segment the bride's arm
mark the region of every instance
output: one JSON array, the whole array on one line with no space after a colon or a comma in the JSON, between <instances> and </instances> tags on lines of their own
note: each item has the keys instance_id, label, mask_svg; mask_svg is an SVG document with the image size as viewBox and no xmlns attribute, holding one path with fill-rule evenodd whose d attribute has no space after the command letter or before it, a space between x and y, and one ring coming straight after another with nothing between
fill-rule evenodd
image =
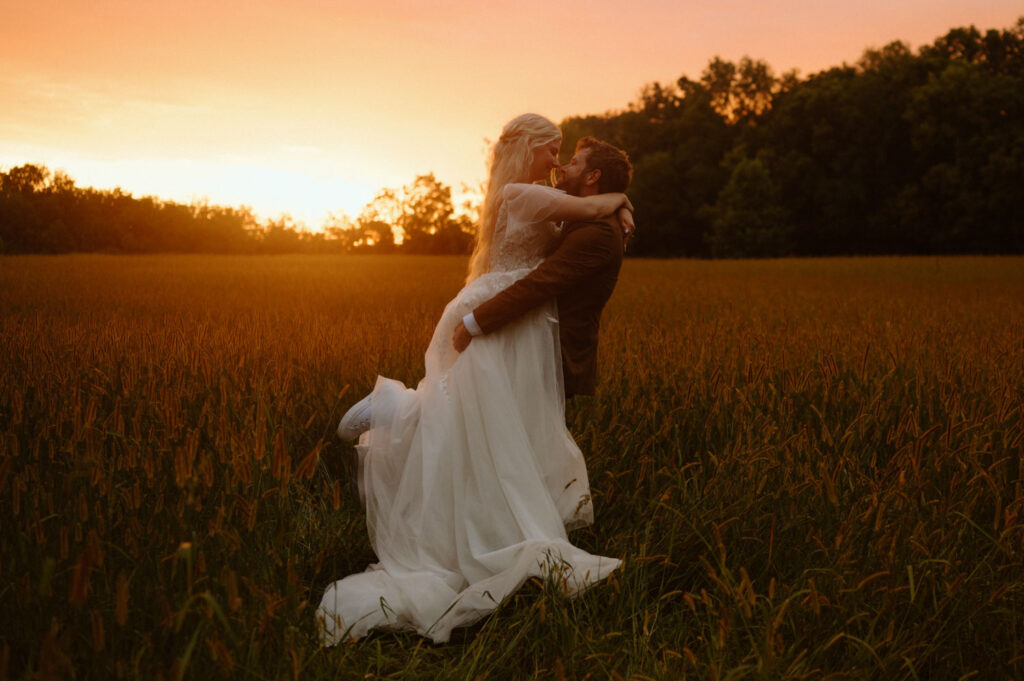
<instances>
[{"instance_id":1,"label":"bride's arm","mask_svg":"<svg viewBox=\"0 0 1024 681\"><path fill-rule=\"evenodd\" d=\"M566 195L553 212L550 219L556 221L564 220L569 221L591 220L607 216L617 212L621 207L633 212L633 207L624 193L607 193L583 197Z\"/></svg>"},{"instance_id":2,"label":"bride's arm","mask_svg":"<svg viewBox=\"0 0 1024 681\"><path fill-rule=\"evenodd\" d=\"M527 225L565 221L587 221L614 215L621 207L632 212L633 206L624 193L608 193L582 197L573 196L559 190L544 186L513 183L505 186L503 197L508 207L510 224Z\"/></svg>"}]
</instances>

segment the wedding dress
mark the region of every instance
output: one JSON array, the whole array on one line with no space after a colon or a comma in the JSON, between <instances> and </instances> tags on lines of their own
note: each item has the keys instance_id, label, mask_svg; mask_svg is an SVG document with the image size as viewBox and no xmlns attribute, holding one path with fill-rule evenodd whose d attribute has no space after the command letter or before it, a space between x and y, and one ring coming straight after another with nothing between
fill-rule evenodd
<instances>
[{"instance_id":1,"label":"wedding dress","mask_svg":"<svg viewBox=\"0 0 1024 681\"><path fill-rule=\"evenodd\" d=\"M446 307L425 354L426 375L415 389L379 376L371 398L371 426L358 442L360 496L365 500L369 536L378 560L365 571L344 578L327 587L316 615L325 646L360 637L375 628L413 630L438 642L448 641L452 628L469 625L488 614L531 577L555 578L570 596L603 579L621 564L617 559L592 555L570 544L565 530L592 523L593 513L584 458L566 428L556 305L553 300L495 333L475 338L461 355L451 346L454 329L463 316L539 265L558 235L558 228L549 218L567 196L561 191L537 185L507 185L495 229L490 272L470 282Z\"/></svg>"}]
</instances>

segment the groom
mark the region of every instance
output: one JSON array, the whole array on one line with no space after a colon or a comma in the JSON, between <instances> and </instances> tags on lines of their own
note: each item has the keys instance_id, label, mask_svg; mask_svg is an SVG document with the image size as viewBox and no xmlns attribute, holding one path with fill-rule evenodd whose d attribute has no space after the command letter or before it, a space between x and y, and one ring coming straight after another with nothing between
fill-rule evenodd
<instances>
[{"instance_id":1,"label":"groom","mask_svg":"<svg viewBox=\"0 0 1024 681\"><path fill-rule=\"evenodd\" d=\"M577 394L593 395L598 374L596 365L600 315L615 286L623 258L624 240L631 236L631 232L623 230L617 217L613 215L599 220L565 224L562 238L554 251L532 272L466 315L456 328L453 337L454 348L460 352L466 349L474 337L494 332L549 299L557 298L565 391L567 398ZM631 179L632 167L624 151L592 137L583 137L578 143L572 160L562 168L562 175L556 187L576 196L625 191Z\"/></svg>"}]
</instances>

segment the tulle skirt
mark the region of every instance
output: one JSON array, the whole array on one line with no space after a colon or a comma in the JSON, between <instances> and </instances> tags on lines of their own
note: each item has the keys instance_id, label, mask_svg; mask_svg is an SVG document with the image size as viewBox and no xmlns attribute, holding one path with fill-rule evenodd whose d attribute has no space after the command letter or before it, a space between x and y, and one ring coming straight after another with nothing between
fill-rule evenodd
<instances>
[{"instance_id":1,"label":"tulle skirt","mask_svg":"<svg viewBox=\"0 0 1024 681\"><path fill-rule=\"evenodd\" d=\"M460 318L529 270L486 274L467 285L445 309L426 354L426 376L415 389L379 376L372 395L372 424L358 443L360 494L366 505L368 532L379 562L328 586L316 614L325 645L360 637L373 628L410 629L439 642L447 641L453 628L470 625L492 611L530 577L555 578L569 596L603 579L621 563L616 559L592 555L570 544L565 530L592 523L593 513L584 458L566 428L556 310L551 301L496 333L474 338L465 353L455 353L450 341Z\"/></svg>"}]
</instances>

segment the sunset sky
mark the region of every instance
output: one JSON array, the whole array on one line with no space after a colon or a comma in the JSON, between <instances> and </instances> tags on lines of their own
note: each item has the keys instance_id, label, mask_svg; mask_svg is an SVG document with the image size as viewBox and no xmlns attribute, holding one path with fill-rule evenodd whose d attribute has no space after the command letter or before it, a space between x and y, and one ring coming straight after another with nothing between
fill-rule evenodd
<instances>
[{"instance_id":1,"label":"sunset sky","mask_svg":"<svg viewBox=\"0 0 1024 681\"><path fill-rule=\"evenodd\" d=\"M355 216L381 187L398 187L429 171L454 188L483 181L486 144L513 115L532 110L552 118L626 108L645 83L697 76L715 54L734 61L745 55L765 60L779 73L796 67L802 75L858 59L864 49L903 39L915 49L957 26L1008 29L1024 11L1020 0L864 0L848 2L801 0L634 0L630 1L427 0L160 0L0 0L0 170L29 161L68 171L80 186L112 188L186 202L205 197L214 204L251 206L262 219L288 213L315 229L330 210Z\"/></svg>"}]
</instances>

